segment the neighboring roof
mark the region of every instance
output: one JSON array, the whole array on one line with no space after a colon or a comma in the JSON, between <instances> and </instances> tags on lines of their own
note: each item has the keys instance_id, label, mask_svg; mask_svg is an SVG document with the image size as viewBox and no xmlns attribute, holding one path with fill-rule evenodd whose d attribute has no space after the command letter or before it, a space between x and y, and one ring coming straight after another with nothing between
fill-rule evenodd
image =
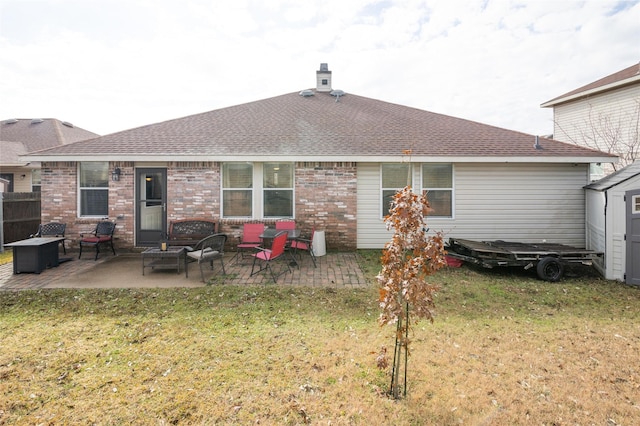
<instances>
[{"instance_id":1,"label":"neighboring roof","mask_svg":"<svg viewBox=\"0 0 640 426\"><path fill-rule=\"evenodd\" d=\"M634 177L640 175L640 159L629 165L603 178L584 187L586 189L590 189L598 191L605 191Z\"/></svg>"},{"instance_id":2,"label":"neighboring roof","mask_svg":"<svg viewBox=\"0 0 640 426\"><path fill-rule=\"evenodd\" d=\"M640 62L636 64L586 85L541 104L541 107L548 107L598 93L620 88L621 87L632 84L640 84Z\"/></svg>"},{"instance_id":3,"label":"neighboring roof","mask_svg":"<svg viewBox=\"0 0 640 426\"><path fill-rule=\"evenodd\" d=\"M535 136L448 116L350 94L338 98L325 93L316 93L312 96L300 96L297 92L132 129L31 154L29 158L35 161L89 161L98 158L104 161L354 161L362 162L401 161L410 158L402 152L412 149L411 161L455 161L482 162L492 161L549 162L614 162L616 157L605 153L543 138L539 139L541 149L534 148Z\"/></svg>"},{"instance_id":4,"label":"neighboring roof","mask_svg":"<svg viewBox=\"0 0 640 426\"><path fill-rule=\"evenodd\" d=\"M11 148L7 142L20 143L23 145L24 151L20 155L31 152L71 143L100 136L94 133L74 126L70 123L61 121L56 119L8 119L0 122L0 164L5 165L9 163L11 158L11 153L15 151L15 147Z\"/></svg>"},{"instance_id":5,"label":"neighboring roof","mask_svg":"<svg viewBox=\"0 0 640 426\"><path fill-rule=\"evenodd\" d=\"M19 158L20 156L25 154L28 152L25 146L22 142L0 141L0 165L5 166L24 166L25 161L20 161Z\"/></svg>"}]
</instances>

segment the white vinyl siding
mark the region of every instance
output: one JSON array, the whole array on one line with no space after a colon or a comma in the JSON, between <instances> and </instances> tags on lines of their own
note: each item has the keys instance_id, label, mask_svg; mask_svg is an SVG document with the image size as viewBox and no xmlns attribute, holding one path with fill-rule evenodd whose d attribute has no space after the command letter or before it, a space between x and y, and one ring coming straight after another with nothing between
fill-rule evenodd
<instances>
[{"instance_id":1,"label":"white vinyl siding","mask_svg":"<svg viewBox=\"0 0 640 426\"><path fill-rule=\"evenodd\" d=\"M593 142L602 140L603 134L619 131L620 138L624 141L637 136L637 122L640 105L640 84L630 87L617 89L612 91L559 105L553 106L554 122L554 139L592 148L597 148L602 151L608 152L607 146L601 142ZM620 146L622 150L624 143Z\"/></svg>"},{"instance_id":2,"label":"white vinyl siding","mask_svg":"<svg viewBox=\"0 0 640 426\"><path fill-rule=\"evenodd\" d=\"M528 242L553 242L566 244L581 248L585 247L585 200L583 186L587 183L588 165L559 164L455 163L454 168L454 203L455 219L427 217L427 225L431 231L443 231L445 238L453 237L477 240L504 240ZM380 189L379 164L362 164L358 165L358 248L382 248L392 235L379 217Z\"/></svg>"}]
</instances>

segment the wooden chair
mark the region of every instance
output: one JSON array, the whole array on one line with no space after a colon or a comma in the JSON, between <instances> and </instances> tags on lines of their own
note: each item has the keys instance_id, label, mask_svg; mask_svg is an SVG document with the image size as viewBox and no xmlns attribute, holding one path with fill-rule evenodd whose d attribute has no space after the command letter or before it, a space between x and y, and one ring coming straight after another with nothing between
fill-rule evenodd
<instances>
[{"instance_id":1,"label":"wooden chair","mask_svg":"<svg viewBox=\"0 0 640 426\"><path fill-rule=\"evenodd\" d=\"M274 237L272 245L270 249L268 249L261 247L257 247L258 252L253 254L254 259L252 267L251 276L252 276L265 270L269 271L275 283L277 281L277 277L288 271L288 272L292 272L287 261L283 262L288 270L284 271L276 275L271 265L276 260L283 257L285 253L285 247L288 235L286 231L281 231ZM259 269L256 272L255 267L258 261L262 262Z\"/></svg>"},{"instance_id":2,"label":"wooden chair","mask_svg":"<svg viewBox=\"0 0 640 426\"><path fill-rule=\"evenodd\" d=\"M194 261L199 264L201 274L202 282L205 282L203 268L203 263L209 263L213 271L213 260L219 260L222 268L223 275L227 275L224 266L224 249L227 239L227 235L223 234L214 234L199 241L196 245L193 251L187 252L187 256L188 260Z\"/></svg>"},{"instance_id":3,"label":"wooden chair","mask_svg":"<svg viewBox=\"0 0 640 426\"><path fill-rule=\"evenodd\" d=\"M309 239L302 238L298 238L292 241L290 245L291 249L294 250L294 255L298 254L298 250L304 251L308 252L312 260L315 268L317 266L316 261L316 257L313 251L313 240L315 229L313 229L311 235ZM302 254L299 254L300 259Z\"/></svg>"},{"instance_id":4,"label":"wooden chair","mask_svg":"<svg viewBox=\"0 0 640 426\"><path fill-rule=\"evenodd\" d=\"M237 264L240 257L244 258L244 252L249 251L254 252L256 248L260 246L262 243L260 236L264 233L265 227L264 223L245 223L243 226L243 233L236 247L236 262Z\"/></svg>"},{"instance_id":5,"label":"wooden chair","mask_svg":"<svg viewBox=\"0 0 640 426\"><path fill-rule=\"evenodd\" d=\"M79 259L81 258L83 246L94 246L96 251L95 260L97 260L100 250L100 245L109 245L111 248L114 256L116 254L113 243L113 235L115 231L115 222L107 221L102 221L97 223L95 230L88 234L81 234L80 247Z\"/></svg>"},{"instance_id":6,"label":"wooden chair","mask_svg":"<svg viewBox=\"0 0 640 426\"><path fill-rule=\"evenodd\" d=\"M36 233L31 235L30 237L60 237L65 238L66 224L67 223L51 222L44 224L40 224ZM62 246L64 254L66 255L65 239L60 242Z\"/></svg>"}]
</instances>

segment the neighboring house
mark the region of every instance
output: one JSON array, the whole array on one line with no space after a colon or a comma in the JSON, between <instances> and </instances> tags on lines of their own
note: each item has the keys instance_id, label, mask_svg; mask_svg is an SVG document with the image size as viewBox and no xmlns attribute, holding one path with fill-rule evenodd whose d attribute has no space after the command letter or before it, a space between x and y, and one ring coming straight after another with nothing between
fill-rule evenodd
<instances>
[{"instance_id":1,"label":"neighboring house","mask_svg":"<svg viewBox=\"0 0 640 426\"><path fill-rule=\"evenodd\" d=\"M553 108L554 123L553 138L560 141L564 141L614 154L620 158L618 164L594 165L591 180L596 180L631 163L636 159L640 159L640 62L627 68L586 85L544 103L540 106Z\"/></svg>"},{"instance_id":2,"label":"neighboring house","mask_svg":"<svg viewBox=\"0 0 640 426\"><path fill-rule=\"evenodd\" d=\"M587 240L587 248L598 251L604 252L604 259L597 259L595 266L607 279L616 279L634 285L640 285L640 159L630 165L598 181L586 186L587 216L586 220Z\"/></svg>"},{"instance_id":3,"label":"neighboring house","mask_svg":"<svg viewBox=\"0 0 640 426\"><path fill-rule=\"evenodd\" d=\"M74 126L70 123L60 121L56 119L8 119L0 122L0 177L8 181L6 192L36 192L40 190L40 163L21 160L20 157L30 152L45 149L100 136L96 134Z\"/></svg>"},{"instance_id":4,"label":"neighboring house","mask_svg":"<svg viewBox=\"0 0 640 426\"><path fill-rule=\"evenodd\" d=\"M470 121L332 90L332 75L324 63L316 74L316 88L153 124L27 155L25 161L42 161L42 221L66 221L68 237L90 228L105 216L117 222L116 236L120 247L155 246L171 219L202 217L219 219L221 231L236 236L246 221L263 221L271 225L279 218L295 218L302 230L324 230L328 249L382 248L392 235L383 222L393 192L409 184L417 191L427 192L433 211L427 221L431 231L445 231L445 237L557 242L585 247L585 186L589 181L589 163L616 161L614 155Z\"/></svg>"}]
</instances>

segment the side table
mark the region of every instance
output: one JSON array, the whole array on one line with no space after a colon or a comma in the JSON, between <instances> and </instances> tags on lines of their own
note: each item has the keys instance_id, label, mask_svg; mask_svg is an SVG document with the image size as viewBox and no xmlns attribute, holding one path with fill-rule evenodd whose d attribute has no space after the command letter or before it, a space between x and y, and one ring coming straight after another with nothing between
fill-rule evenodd
<instances>
[{"instance_id":1,"label":"side table","mask_svg":"<svg viewBox=\"0 0 640 426\"><path fill-rule=\"evenodd\" d=\"M185 274L188 279L187 257L186 254L187 248L183 246L168 246L166 251L161 250L158 248L149 248L142 252L142 274L144 277L145 268L150 267L153 269L177 269L177 273L180 274L181 263L184 264Z\"/></svg>"}]
</instances>

